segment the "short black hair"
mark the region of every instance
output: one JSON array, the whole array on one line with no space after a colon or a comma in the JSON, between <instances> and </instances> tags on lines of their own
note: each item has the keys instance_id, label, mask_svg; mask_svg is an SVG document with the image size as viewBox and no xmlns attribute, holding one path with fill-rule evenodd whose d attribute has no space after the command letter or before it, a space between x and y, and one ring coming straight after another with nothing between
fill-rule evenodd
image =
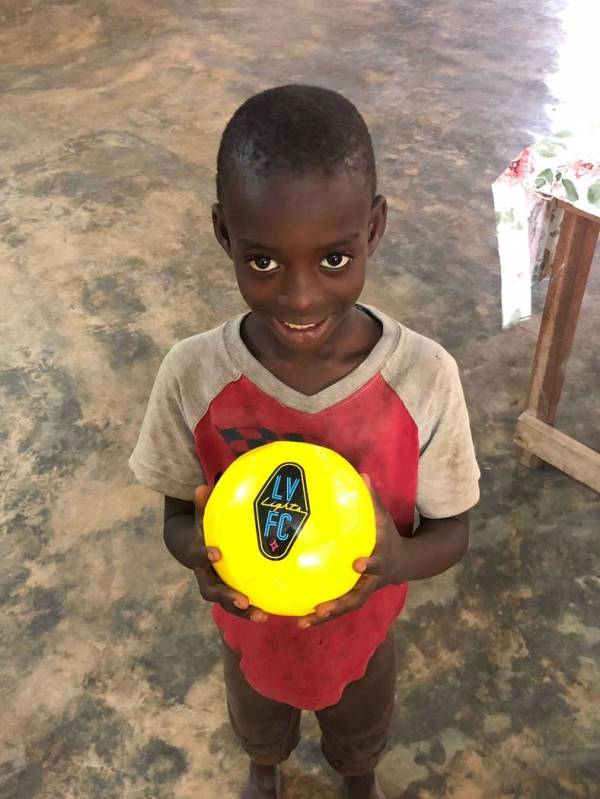
<instances>
[{"instance_id":1,"label":"short black hair","mask_svg":"<svg viewBox=\"0 0 600 799\"><path fill-rule=\"evenodd\" d=\"M376 170L372 141L365 121L354 105L338 92L318 86L291 84L265 90L247 99L235 112L223 132L217 158L216 188L218 201L222 202L226 187L236 176L264 178L280 172L301 175L317 169L329 176L341 168L362 172L374 197L376 192Z\"/></svg>"}]
</instances>

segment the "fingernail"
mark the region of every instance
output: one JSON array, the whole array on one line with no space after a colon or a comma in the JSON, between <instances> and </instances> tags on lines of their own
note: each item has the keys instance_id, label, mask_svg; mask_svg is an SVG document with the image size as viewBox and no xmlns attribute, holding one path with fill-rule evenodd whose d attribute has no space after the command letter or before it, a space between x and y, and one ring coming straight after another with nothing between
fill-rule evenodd
<instances>
[{"instance_id":1,"label":"fingernail","mask_svg":"<svg viewBox=\"0 0 600 799\"><path fill-rule=\"evenodd\" d=\"M243 607L239 600L235 599L233 601L234 606L238 608L239 609L243 609Z\"/></svg>"},{"instance_id":2,"label":"fingernail","mask_svg":"<svg viewBox=\"0 0 600 799\"><path fill-rule=\"evenodd\" d=\"M305 629L311 626L311 624L309 621L305 620L304 620L298 625L303 629Z\"/></svg>"},{"instance_id":3,"label":"fingernail","mask_svg":"<svg viewBox=\"0 0 600 799\"><path fill-rule=\"evenodd\" d=\"M211 552L213 551L208 551L207 556L209 560L209 561L214 562L215 560L215 553Z\"/></svg>"}]
</instances>

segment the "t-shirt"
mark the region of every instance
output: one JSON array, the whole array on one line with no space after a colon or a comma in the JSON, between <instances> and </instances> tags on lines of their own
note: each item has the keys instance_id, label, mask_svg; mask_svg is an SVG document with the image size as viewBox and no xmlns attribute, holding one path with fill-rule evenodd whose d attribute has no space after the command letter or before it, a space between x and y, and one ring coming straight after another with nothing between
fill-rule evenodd
<instances>
[{"instance_id":1,"label":"t-shirt","mask_svg":"<svg viewBox=\"0 0 600 799\"><path fill-rule=\"evenodd\" d=\"M382 335L362 364L341 379L310 397L288 386L266 369L250 352L239 335L244 313L211 330L190 337L176 344L165 357L157 374L139 436L129 463L138 481L160 493L192 501L195 487L206 482L211 487L234 459L250 449L277 440L313 442L338 451L361 473L367 473L402 536L412 536L416 511L427 518L442 518L457 515L471 508L479 500L479 478L465 401L455 361L440 345L406 327L371 306L358 306L381 324ZM240 654L243 673L255 690L268 697L299 708L317 710L337 703L346 685L362 677L372 656L405 604L407 584L378 589L361 608L317 626L300 629L295 618L272 616L262 625L230 614L217 604L212 614L227 644Z\"/></svg>"}]
</instances>

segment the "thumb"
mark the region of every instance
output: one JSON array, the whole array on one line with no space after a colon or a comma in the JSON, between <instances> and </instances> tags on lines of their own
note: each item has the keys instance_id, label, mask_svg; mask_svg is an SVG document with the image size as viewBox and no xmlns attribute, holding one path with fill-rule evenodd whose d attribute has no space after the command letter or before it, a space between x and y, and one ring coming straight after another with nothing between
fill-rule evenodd
<instances>
[{"instance_id":1,"label":"thumb","mask_svg":"<svg viewBox=\"0 0 600 799\"><path fill-rule=\"evenodd\" d=\"M208 485L199 485L194 492L194 502L196 509L196 515L202 518L206 504L211 493L211 490Z\"/></svg>"}]
</instances>

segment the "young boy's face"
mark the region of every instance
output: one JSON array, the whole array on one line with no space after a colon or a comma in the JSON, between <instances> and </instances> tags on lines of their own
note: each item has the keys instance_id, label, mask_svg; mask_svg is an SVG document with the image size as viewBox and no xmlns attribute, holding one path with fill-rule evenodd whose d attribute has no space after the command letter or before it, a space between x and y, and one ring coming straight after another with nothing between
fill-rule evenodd
<instances>
[{"instance_id":1,"label":"young boy's face","mask_svg":"<svg viewBox=\"0 0 600 799\"><path fill-rule=\"evenodd\" d=\"M245 301L261 322L285 349L292 351L317 352L330 340L353 307L363 288L367 258L374 252L384 232L386 217L386 200L380 195L373 200L363 175L340 171L331 177L314 172L301 177L284 174L265 180L260 179L240 181L229 187L222 204L213 205L213 223L216 237L234 262L239 287Z\"/></svg>"}]
</instances>

